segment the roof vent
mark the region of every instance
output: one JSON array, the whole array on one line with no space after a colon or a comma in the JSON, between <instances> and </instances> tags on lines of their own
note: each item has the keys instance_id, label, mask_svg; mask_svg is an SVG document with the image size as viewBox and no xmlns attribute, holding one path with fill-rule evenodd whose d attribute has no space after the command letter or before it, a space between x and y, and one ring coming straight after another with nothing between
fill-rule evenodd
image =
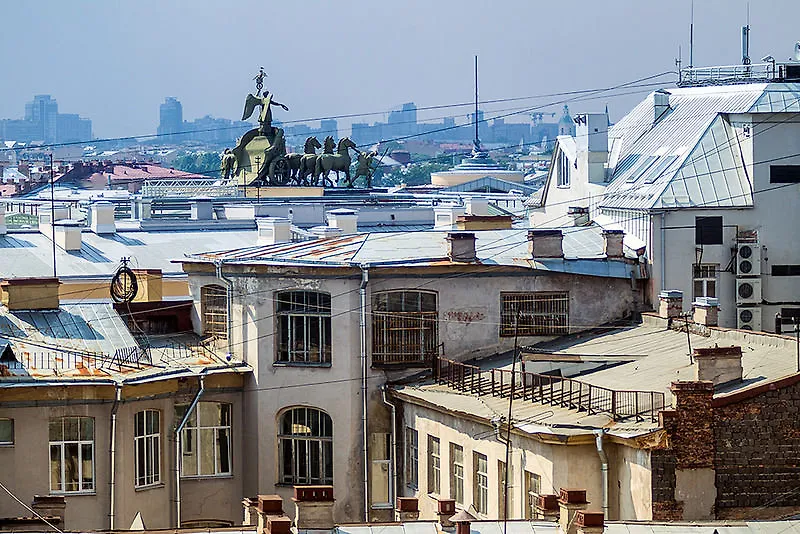
<instances>
[{"instance_id":1,"label":"roof vent","mask_svg":"<svg viewBox=\"0 0 800 534\"><path fill-rule=\"evenodd\" d=\"M107 234L114 234L116 231L114 213L114 203L107 201L99 201L91 204L90 209L91 230L98 235Z\"/></svg>"},{"instance_id":2,"label":"roof vent","mask_svg":"<svg viewBox=\"0 0 800 534\"><path fill-rule=\"evenodd\" d=\"M487 198L477 197L471 197L466 200L466 211L469 215L478 216L489 216L489 204Z\"/></svg>"},{"instance_id":3,"label":"roof vent","mask_svg":"<svg viewBox=\"0 0 800 534\"><path fill-rule=\"evenodd\" d=\"M211 199L196 199L191 204L191 214L190 216L191 220L213 220L213 203Z\"/></svg>"},{"instance_id":4,"label":"roof vent","mask_svg":"<svg viewBox=\"0 0 800 534\"><path fill-rule=\"evenodd\" d=\"M343 208L339 208L330 211L326 213L329 226L339 228L343 234L354 234L358 232L357 227L358 216L355 210Z\"/></svg>"},{"instance_id":5,"label":"roof vent","mask_svg":"<svg viewBox=\"0 0 800 534\"><path fill-rule=\"evenodd\" d=\"M286 243L291 241L291 222L288 218L276 217L255 218L258 230L258 245L269 245L281 243Z\"/></svg>"},{"instance_id":6,"label":"roof vent","mask_svg":"<svg viewBox=\"0 0 800 534\"><path fill-rule=\"evenodd\" d=\"M529 245L529 252L532 258L538 259L549 258L563 258L563 234L561 230L555 229L534 229L528 231L527 237Z\"/></svg>"},{"instance_id":7,"label":"roof vent","mask_svg":"<svg viewBox=\"0 0 800 534\"><path fill-rule=\"evenodd\" d=\"M448 258L453 262L473 262L477 260L476 256L475 243L476 239L474 233L462 232L448 232L446 239L448 246Z\"/></svg>"},{"instance_id":8,"label":"roof vent","mask_svg":"<svg viewBox=\"0 0 800 534\"><path fill-rule=\"evenodd\" d=\"M654 119L653 124L658 123L666 114L670 107L670 93L663 89L654 92Z\"/></svg>"},{"instance_id":9,"label":"roof vent","mask_svg":"<svg viewBox=\"0 0 800 534\"><path fill-rule=\"evenodd\" d=\"M54 231L54 238L56 245L68 252L73 251L78 251L82 248L81 223L77 221L69 219L57 220L53 225Z\"/></svg>"}]
</instances>

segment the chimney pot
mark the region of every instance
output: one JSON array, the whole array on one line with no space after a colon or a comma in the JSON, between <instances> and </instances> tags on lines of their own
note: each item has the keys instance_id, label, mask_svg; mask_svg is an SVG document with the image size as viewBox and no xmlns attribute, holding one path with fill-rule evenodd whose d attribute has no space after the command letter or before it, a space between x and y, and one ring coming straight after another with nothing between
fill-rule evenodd
<instances>
[{"instance_id":1,"label":"chimney pot","mask_svg":"<svg viewBox=\"0 0 800 534\"><path fill-rule=\"evenodd\" d=\"M434 229L444 230L455 229L456 227L457 218L465 213L464 207L458 206L446 206L442 207L434 207Z\"/></svg>"},{"instance_id":2,"label":"chimney pot","mask_svg":"<svg viewBox=\"0 0 800 534\"><path fill-rule=\"evenodd\" d=\"M602 534L604 530L604 514L601 512L591 512L582 510L577 512L575 519L578 534Z\"/></svg>"},{"instance_id":3,"label":"chimney pot","mask_svg":"<svg viewBox=\"0 0 800 534\"><path fill-rule=\"evenodd\" d=\"M624 258L624 230L603 230L602 234L604 242L604 251L608 259L619 259Z\"/></svg>"},{"instance_id":4,"label":"chimney pot","mask_svg":"<svg viewBox=\"0 0 800 534\"><path fill-rule=\"evenodd\" d=\"M693 321L696 323L707 326L718 326L718 318L719 300L711 297L698 297L693 304Z\"/></svg>"},{"instance_id":5,"label":"chimney pot","mask_svg":"<svg viewBox=\"0 0 800 534\"><path fill-rule=\"evenodd\" d=\"M738 345L728 347L717 347L697 348L693 351L696 364L696 380L701 381L711 381L715 387L724 384L741 381L743 377L742 356L742 349Z\"/></svg>"},{"instance_id":6,"label":"chimney pot","mask_svg":"<svg viewBox=\"0 0 800 534\"><path fill-rule=\"evenodd\" d=\"M260 511L265 514L274 515L283 515L282 498L278 495L272 494L270 495L258 495L257 499L259 512Z\"/></svg>"},{"instance_id":7,"label":"chimney pot","mask_svg":"<svg viewBox=\"0 0 800 534\"><path fill-rule=\"evenodd\" d=\"M448 232L446 239L448 246L448 258L453 262L472 262L476 261L475 239L475 234L467 232Z\"/></svg>"},{"instance_id":8,"label":"chimney pot","mask_svg":"<svg viewBox=\"0 0 800 534\"><path fill-rule=\"evenodd\" d=\"M287 243L291 241L291 222L288 218L276 217L257 217L256 221L258 236L257 241L258 245L270 245L274 244Z\"/></svg>"},{"instance_id":9,"label":"chimney pot","mask_svg":"<svg viewBox=\"0 0 800 534\"><path fill-rule=\"evenodd\" d=\"M533 229L528 231L527 236L529 247L529 252L532 258L536 259L553 258L563 258L563 234L561 230L555 229Z\"/></svg>"},{"instance_id":10,"label":"chimney pot","mask_svg":"<svg viewBox=\"0 0 800 534\"><path fill-rule=\"evenodd\" d=\"M334 528L333 512L334 499L332 486L295 486L293 500L295 504L295 524L298 530L318 529L327 530Z\"/></svg>"},{"instance_id":11,"label":"chimney pot","mask_svg":"<svg viewBox=\"0 0 800 534\"><path fill-rule=\"evenodd\" d=\"M486 198L478 197L472 197L466 200L466 213L473 216L489 216L488 204L488 200Z\"/></svg>"},{"instance_id":12,"label":"chimney pot","mask_svg":"<svg viewBox=\"0 0 800 534\"><path fill-rule=\"evenodd\" d=\"M340 229L342 234L354 234L358 233L357 226L358 216L355 210L343 208L339 208L330 211L326 213L329 226Z\"/></svg>"},{"instance_id":13,"label":"chimney pot","mask_svg":"<svg viewBox=\"0 0 800 534\"><path fill-rule=\"evenodd\" d=\"M79 251L82 247L81 224L77 221L66 219L53 222L54 236L56 245L66 251Z\"/></svg>"},{"instance_id":14,"label":"chimney pot","mask_svg":"<svg viewBox=\"0 0 800 534\"><path fill-rule=\"evenodd\" d=\"M397 520L402 523L402 522L415 521L419 519L420 511L419 513L418 499L415 497L398 497L396 506L397 514Z\"/></svg>"},{"instance_id":15,"label":"chimney pot","mask_svg":"<svg viewBox=\"0 0 800 534\"><path fill-rule=\"evenodd\" d=\"M455 504L455 500L451 499L439 499L437 505L437 514L439 517L439 521L442 527L450 527L454 524L449 520L456 513Z\"/></svg>"},{"instance_id":16,"label":"chimney pot","mask_svg":"<svg viewBox=\"0 0 800 534\"><path fill-rule=\"evenodd\" d=\"M267 527L269 534L290 534L291 530L292 522L290 518L286 516L271 516L268 516Z\"/></svg>"},{"instance_id":17,"label":"chimney pot","mask_svg":"<svg viewBox=\"0 0 800 534\"><path fill-rule=\"evenodd\" d=\"M577 526L575 520L575 516L578 511L586 509L589 503L586 499L586 490L582 489L575 489L561 488L559 494L559 521L562 531L566 534L577 534Z\"/></svg>"}]
</instances>

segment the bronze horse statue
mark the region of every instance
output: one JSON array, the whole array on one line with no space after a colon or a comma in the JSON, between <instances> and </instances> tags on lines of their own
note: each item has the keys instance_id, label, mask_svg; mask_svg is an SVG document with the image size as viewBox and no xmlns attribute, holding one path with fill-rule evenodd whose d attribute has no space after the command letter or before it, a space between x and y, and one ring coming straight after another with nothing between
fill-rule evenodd
<instances>
[{"instance_id":1,"label":"bronze horse statue","mask_svg":"<svg viewBox=\"0 0 800 534\"><path fill-rule=\"evenodd\" d=\"M346 136L339 141L336 154L331 154L325 153L317 157L314 175L314 183L316 183L321 174L323 179L322 184L329 183L334 186L328 177L329 171L335 171L337 175L337 184L338 186L340 172L345 172L347 188L353 186L350 174L350 170L351 160L349 152L350 148L358 150L356 144Z\"/></svg>"},{"instance_id":2,"label":"bronze horse statue","mask_svg":"<svg viewBox=\"0 0 800 534\"><path fill-rule=\"evenodd\" d=\"M322 146L315 136L311 136L306 139L303 154L297 153L290 153L286 155L289 165L291 178L299 185L304 185L305 179L307 175L313 173L314 166L316 158L316 150Z\"/></svg>"}]
</instances>

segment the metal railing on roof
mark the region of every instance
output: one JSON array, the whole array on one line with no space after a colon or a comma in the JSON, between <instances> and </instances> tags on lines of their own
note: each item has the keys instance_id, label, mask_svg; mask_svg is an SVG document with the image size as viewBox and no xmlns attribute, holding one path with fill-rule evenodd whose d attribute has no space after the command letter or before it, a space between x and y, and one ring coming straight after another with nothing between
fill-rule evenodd
<instances>
[{"instance_id":1,"label":"metal railing on roof","mask_svg":"<svg viewBox=\"0 0 800 534\"><path fill-rule=\"evenodd\" d=\"M680 87L739 84L771 81L777 77L776 65L772 62L746 65L735 65L700 67L691 67L680 69L678 85Z\"/></svg>"},{"instance_id":2,"label":"metal railing on roof","mask_svg":"<svg viewBox=\"0 0 800 534\"><path fill-rule=\"evenodd\" d=\"M491 395L497 397L509 398L513 389L514 399L527 400L586 412L590 414L605 413L611 416L615 421L628 419L657 421L659 412L665 409L665 394L661 392L624 390L619 391L568 378L495 368L484 370L476 366L439 357L434 368L436 381L459 391L480 395Z\"/></svg>"},{"instance_id":3,"label":"metal railing on roof","mask_svg":"<svg viewBox=\"0 0 800 534\"><path fill-rule=\"evenodd\" d=\"M143 183L141 193L143 197L176 197L180 196L193 197L203 196L212 197L235 197L239 196L237 184L223 182L217 179L170 179L168 180L145 180Z\"/></svg>"}]
</instances>

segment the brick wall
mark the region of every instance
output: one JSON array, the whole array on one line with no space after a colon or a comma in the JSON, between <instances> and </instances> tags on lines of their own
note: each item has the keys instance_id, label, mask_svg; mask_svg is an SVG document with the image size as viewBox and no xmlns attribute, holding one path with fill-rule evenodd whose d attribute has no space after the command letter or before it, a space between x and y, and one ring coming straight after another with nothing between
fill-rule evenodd
<instances>
[{"instance_id":1,"label":"brick wall","mask_svg":"<svg viewBox=\"0 0 800 534\"><path fill-rule=\"evenodd\" d=\"M789 383L769 388L750 398L716 399L714 405L714 434L716 446L715 458L717 494L716 504L718 512L723 509L753 507L800 506L800 491L794 491L800 478L800 383Z\"/></svg>"},{"instance_id":2,"label":"brick wall","mask_svg":"<svg viewBox=\"0 0 800 534\"><path fill-rule=\"evenodd\" d=\"M675 493L676 477L675 473L676 461L673 451L662 449L651 450L651 456L650 460L651 466L652 504L652 520L673 521L682 519L683 511L682 503L675 502Z\"/></svg>"}]
</instances>

